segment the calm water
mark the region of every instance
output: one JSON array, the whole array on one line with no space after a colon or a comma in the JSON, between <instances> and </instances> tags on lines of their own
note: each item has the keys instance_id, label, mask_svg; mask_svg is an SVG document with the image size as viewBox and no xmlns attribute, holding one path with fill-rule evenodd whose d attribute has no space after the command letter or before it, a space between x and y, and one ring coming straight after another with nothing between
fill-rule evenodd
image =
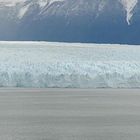
<instances>
[{"instance_id":1,"label":"calm water","mask_svg":"<svg viewBox=\"0 0 140 140\"><path fill-rule=\"evenodd\" d=\"M100 90L60 89L0 89L0 139L3 140L139 140L140 138L140 90Z\"/></svg>"}]
</instances>

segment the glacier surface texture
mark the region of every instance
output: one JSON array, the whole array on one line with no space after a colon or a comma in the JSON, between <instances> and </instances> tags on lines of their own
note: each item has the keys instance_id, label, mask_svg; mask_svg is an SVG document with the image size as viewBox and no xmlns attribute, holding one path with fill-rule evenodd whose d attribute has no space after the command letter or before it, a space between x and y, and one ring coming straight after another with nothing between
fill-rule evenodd
<instances>
[{"instance_id":1,"label":"glacier surface texture","mask_svg":"<svg viewBox=\"0 0 140 140\"><path fill-rule=\"evenodd\" d=\"M121 88L140 88L140 46L116 45L109 45L89 44L85 44L61 43L39 42L0 42L0 87L29 87L44 88L48 87L51 88L55 87L62 88Z\"/></svg>"}]
</instances>

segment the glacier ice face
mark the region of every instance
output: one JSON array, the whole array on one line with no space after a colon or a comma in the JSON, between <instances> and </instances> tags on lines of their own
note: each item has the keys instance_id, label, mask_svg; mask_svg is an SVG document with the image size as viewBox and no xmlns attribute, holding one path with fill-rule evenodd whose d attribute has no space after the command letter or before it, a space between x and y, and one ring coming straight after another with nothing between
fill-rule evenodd
<instances>
[{"instance_id":1,"label":"glacier ice face","mask_svg":"<svg viewBox=\"0 0 140 140\"><path fill-rule=\"evenodd\" d=\"M140 46L114 45L108 45L86 44L78 44L60 43L38 42L35 43L31 42L0 42L0 87L40 87L42 88L47 87L51 88L54 87L65 88L63 87L82 88L102 88L100 87L109 88L107 87L116 88L133 88L137 87L140 88Z\"/></svg>"}]
</instances>

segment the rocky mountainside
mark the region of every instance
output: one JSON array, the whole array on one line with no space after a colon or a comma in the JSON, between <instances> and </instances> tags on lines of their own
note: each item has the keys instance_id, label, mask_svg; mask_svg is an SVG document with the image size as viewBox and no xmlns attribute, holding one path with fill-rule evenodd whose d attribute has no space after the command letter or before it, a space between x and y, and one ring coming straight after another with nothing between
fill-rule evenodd
<instances>
[{"instance_id":1,"label":"rocky mountainside","mask_svg":"<svg viewBox=\"0 0 140 140\"><path fill-rule=\"evenodd\" d=\"M119 43L136 44L140 44L140 38L139 40L140 32L140 2L137 0L4 0L0 0L0 40L37 40L56 41L79 42L84 42L107 43Z\"/></svg>"}]
</instances>

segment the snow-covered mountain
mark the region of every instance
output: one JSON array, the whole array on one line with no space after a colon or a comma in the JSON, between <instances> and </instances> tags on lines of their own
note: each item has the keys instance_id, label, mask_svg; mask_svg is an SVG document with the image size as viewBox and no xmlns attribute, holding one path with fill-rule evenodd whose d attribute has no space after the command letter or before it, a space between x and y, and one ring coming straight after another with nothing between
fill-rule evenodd
<instances>
[{"instance_id":1,"label":"snow-covered mountain","mask_svg":"<svg viewBox=\"0 0 140 140\"><path fill-rule=\"evenodd\" d=\"M137 0L0 0L0 40L42 40L57 41L80 42L87 42L110 43L119 43L140 44L140 38L139 40L140 32L140 27L139 29L140 21L140 2Z\"/></svg>"}]
</instances>

